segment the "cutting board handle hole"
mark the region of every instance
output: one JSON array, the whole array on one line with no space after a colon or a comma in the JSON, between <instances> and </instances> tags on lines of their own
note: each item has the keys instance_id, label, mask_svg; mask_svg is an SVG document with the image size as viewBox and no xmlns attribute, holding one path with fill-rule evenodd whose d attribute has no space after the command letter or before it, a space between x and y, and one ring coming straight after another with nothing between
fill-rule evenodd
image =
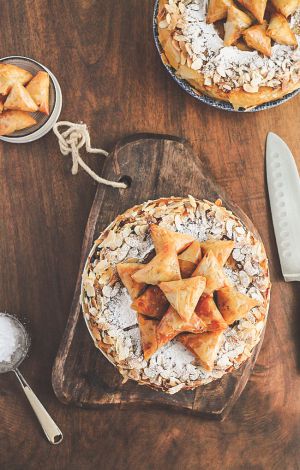
<instances>
[{"instance_id":1,"label":"cutting board handle hole","mask_svg":"<svg viewBox=\"0 0 300 470\"><path fill-rule=\"evenodd\" d=\"M127 175L123 175L119 180L119 182L125 183L127 187L127 188L131 187L132 182L132 178L131 177Z\"/></svg>"}]
</instances>

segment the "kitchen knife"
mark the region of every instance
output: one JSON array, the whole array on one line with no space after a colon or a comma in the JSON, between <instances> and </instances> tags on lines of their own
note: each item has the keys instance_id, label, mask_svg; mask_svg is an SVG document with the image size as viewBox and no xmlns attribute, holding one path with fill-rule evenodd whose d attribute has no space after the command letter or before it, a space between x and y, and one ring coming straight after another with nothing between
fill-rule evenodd
<instances>
[{"instance_id":1,"label":"kitchen knife","mask_svg":"<svg viewBox=\"0 0 300 470\"><path fill-rule=\"evenodd\" d=\"M266 159L267 181L271 208L273 223L283 276L286 282L293 281L300 281L300 180L296 164L292 154L288 147L282 139L274 133L270 132L267 137L266 154Z\"/></svg>"}]
</instances>

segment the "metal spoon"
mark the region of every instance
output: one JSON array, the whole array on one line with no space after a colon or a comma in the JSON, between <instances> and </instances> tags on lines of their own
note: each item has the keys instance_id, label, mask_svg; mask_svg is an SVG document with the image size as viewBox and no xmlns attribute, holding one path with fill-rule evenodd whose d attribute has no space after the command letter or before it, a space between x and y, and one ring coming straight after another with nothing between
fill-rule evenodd
<instances>
[{"instance_id":1,"label":"metal spoon","mask_svg":"<svg viewBox=\"0 0 300 470\"><path fill-rule=\"evenodd\" d=\"M35 414L38 419L47 438L51 444L59 444L63 439L63 434L32 390L21 373L18 368L25 358L29 349L30 343L30 337L21 322L15 317L11 315L2 313L1 316L4 315L10 318L18 332L18 346L9 363L5 361L0 362L0 373L14 372L18 379L32 407Z\"/></svg>"}]
</instances>

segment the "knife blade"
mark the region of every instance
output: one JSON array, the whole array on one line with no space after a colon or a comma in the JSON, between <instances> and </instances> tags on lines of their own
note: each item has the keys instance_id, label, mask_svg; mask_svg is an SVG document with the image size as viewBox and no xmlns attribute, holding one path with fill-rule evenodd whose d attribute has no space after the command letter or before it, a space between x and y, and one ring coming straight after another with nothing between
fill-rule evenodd
<instances>
[{"instance_id":1,"label":"knife blade","mask_svg":"<svg viewBox=\"0 0 300 470\"><path fill-rule=\"evenodd\" d=\"M286 282L293 281L300 281L300 179L296 164L292 154L285 142L276 134L270 132L267 137L266 154L266 162L267 180L273 223L283 276Z\"/></svg>"}]
</instances>

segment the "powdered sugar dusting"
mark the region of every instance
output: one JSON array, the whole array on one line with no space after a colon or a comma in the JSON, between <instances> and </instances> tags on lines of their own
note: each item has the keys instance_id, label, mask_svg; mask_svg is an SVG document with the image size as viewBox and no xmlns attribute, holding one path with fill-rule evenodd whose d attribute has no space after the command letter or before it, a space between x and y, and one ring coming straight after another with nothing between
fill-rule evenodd
<instances>
[{"instance_id":1,"label":"powdered sugar dusting","mask_svg":"<svg viewBox=\"0 0 300 470\"><path fill-rule=\"evenodd\" d=\"M103 305L103 313L102 318L109 322L117 328L122 329L130 327L137 324L137 315L135 311L130 307L132 302L130 297L126 288L122 287L117 283L117 289L112 289L108 286L110 291L106 291L107 296L103 295L102 301Z\"/></svg>"}]
</instances>

